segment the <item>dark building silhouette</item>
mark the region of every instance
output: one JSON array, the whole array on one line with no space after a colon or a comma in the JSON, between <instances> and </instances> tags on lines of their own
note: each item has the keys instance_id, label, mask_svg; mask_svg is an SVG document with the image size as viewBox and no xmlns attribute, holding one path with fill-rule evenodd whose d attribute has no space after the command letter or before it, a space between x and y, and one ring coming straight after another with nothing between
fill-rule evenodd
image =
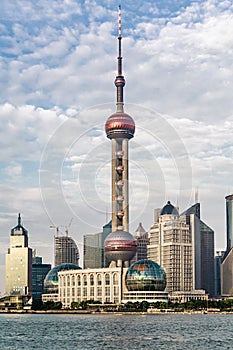
<instances>
[{"instance_id":1,"label":"dark building silhouette","mask_svg":"<svg viewBox=\"0 0 233 350\"><path fill-rule=\"evenodd\" d=\"M194 283L195 289L203 289L211 296L215 296L215 289L214 282L215 278L214 255L214 231L205 223L200 219L200 203L196 203L180 215L186 215L186 222L190 225L190 229L192 233L193 246L194 250Z\"/></svg>"},{"instance_id":2,"label":"dark building silhouette","mask_svg":"<svg viewBox=\"0 0 233 350\"><path fill-rule=\"evenodd\" d=\"M51 269L51 264L43 264L42 261L42 257L35 256L35 252L32 258L32 295L33 301L37 300L41 300L41 297L44 292L44 281L46 276Z\"/></svg>"}]
</instances>

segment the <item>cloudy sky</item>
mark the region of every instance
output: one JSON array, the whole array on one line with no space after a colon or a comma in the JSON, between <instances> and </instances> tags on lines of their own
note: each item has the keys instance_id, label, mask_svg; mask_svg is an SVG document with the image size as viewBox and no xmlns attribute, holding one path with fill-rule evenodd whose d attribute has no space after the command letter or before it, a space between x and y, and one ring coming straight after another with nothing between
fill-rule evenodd
<instances>
[{"instance_id":1,"label":"cloudy sky","mask_svg":"<svg viewBox=\"0 0 233 350\"><path fill-rule=\"evenodd\" d=\"M61 232L72 221L68 231L77 242L82 253L83 234L99 232L110 216L110 167L111 143L105 136L104 125L108 116L115 111L115 85L117 46L117 12L118 2L107 0L96 1L92 0L1 0L0 29L0 121L1 162L0 241L0 291L4 294L5 256L9 243L10 229L17 224L17 213L21 212L24 226L28 229L30 245L47 262L53 263L53 236L56 231L48 226L60 226ZM202 219L216 231L216 249L225 249L225 196L233 192L232 174L233 170L233 100L232 96L233 84L233 1L224 0L190 1L168 0L159 1L139 0L122 0L123 68L126 80L125 95L125 110L134 118L136 125L135 138L130 141L130 227L133 232L140 221L147 230L153 222L153 209L162 206L169 200L180 208L180 213L194 203L197 190L201 205Z\"/></svg>"}]
</instances>

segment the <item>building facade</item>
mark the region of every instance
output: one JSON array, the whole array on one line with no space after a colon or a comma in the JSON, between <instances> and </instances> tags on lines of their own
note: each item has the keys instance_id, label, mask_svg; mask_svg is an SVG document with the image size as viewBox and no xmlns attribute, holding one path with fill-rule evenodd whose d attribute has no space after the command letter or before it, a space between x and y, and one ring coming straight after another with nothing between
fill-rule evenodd
<instances>
[{"instance_id":1,"label":"building facade","mask_svg":"<svg viewBox=\"0 0 233 350\"><path fill-rule=\"evenodd\" d=\"M22 296L31 295L32 291L32 250L28 246L28 232L21 224L21 217L19 213L18 218L18 224L11 230L10 243L10 247L6 256L6 295L10 296L13 295L20 295Z\"/></svg>"},{"instance_id":2,"label":"building facade","mask_svg":"<svg viewBox=\"0 0 233 350\"><path fill-rule=\"evenodd\" d=\"M104 225L103 227L103 231L99 233L93 234L88 234L84 235L83 261L84 267L85 268L99 268L106 267L109 265L109 261L105 258L104 249L104 242L108 234L112 232L112 226L111 221Z\"/></svg>"},{"instance_id":3,"label":"building facade","mask_svg":"<svg viewBox=\"0 0 233 350\"><path fill-rule=\"evenodd\" d=\"M189 226L192 237L193 247L193 285L195 290L205 290L212 298L215 294L215 290L214 283L215 277L214 256L215 252L214 243L215 238L214 235L214 231L205 223L201 220L200 209L200 203L196 203L184 212L180 215L186 217L186 221Z\"/></svg>"},{"instance_id":4,"label":"building facade","mask_svg":"<svg viewBox=\"0 0 233 350\"><path fill-rule=\"evenodd\" d=\"M169 202L163 207L156 221L150 229L150 243L148 246L148 258L156 262L165 269L167 281L167 289L168 293L175 291L189 291L193 290L193 250L192 237L189 226L186 222L186 216L180 216L176 208Z\"/></svg>"},{"instance_id":5,"label":"building facade","mask_svg":"<svg viewBox=\"0 0 233 350\"><path fill-rule=\"evenodd\" d=\"M33 301L37 300L41 300L42 295L44 292L44 281L46 276L51 269L51 264L43 264L42 261L42 257L36 256L34 255L32 258L32 295Z\"/></svg>"},{"instance_id":6,"label":"building facade","mask_svg":"<svg viewBox=\"0 0 233 350\"><path fill-rule=\"evenodd\" d=\"M227 240L227 252L230 251L231 248L233 248L233 194L225 197L226 201L226 222Z\"/></svg>"},{"instance_id":7,"label":"building facade","mask_svg":"<svg viewBox=\"0 0 233 350\"><path fill-rule=\"evenodd\" d=\"M124 278L128 268L115 267L113 268L89 269L66 271L62 271L58 273L59 283L59 300L62 302L63 308L69 308L72 302L77 302L90 300L94 300L103 303L114 303L116 304L121 303L122 298L122 294L125 290Z\"/></svg>"},{"instance_id":8,"label":"building facade","mask_svg":"<svg viewBox=\"0 0 233 350\"><path fill-rule=\"evenodd\" d=\"M233 296L233 194L232 194L225 197L226 201L226 222L227 244L226 251L222 260L221 267L221 295L224 296L229 297Z\"/></svg>"},{"instance_id":9,"label":"building facade","mask_svg":"<svg viewBox=\"0 0 233 350\"><path fill-rule=\"evenodd\" d=\"M79 264L79 251L77 246L74 240L70 237L66 235L67 236L56 236L54 237L55 243L55 266L66 263L70 263L74 264L78 266Z\"/></svg>"},{"instance_id":10,"label":"building facade","mask_svg":"<svg viewBox=\"0 0 233 350\"><path fill-rule=\"evenodd\" d=\"M214 245L214 231L206 224L202 221L200 221L201 243L201 289L205 290L209 295L212 298L215 294L215 287L214 282L215 278L214 255L215 250Z\"/></svg>"},{"instance_id":11,"label":"building facade","mask_svg":"<svg viewBox=\"0 0 233 350\"><path fill-rule=\"evenodd\" d=\"M220 297L221 295L221 264L223 260L225 253L225 251L217 251L215 255L215 296Z\"/></svg>"},{"instance_id":12,"label":"building facade","mask_svg":"<svg viewBox=\"0 0 233 350\"><path fill-rule=\"evenodd\" d=\"M136 241L137 248L136 253L134 257L131 261L131 264L136 261L144 259L147 259L147 247L149 243L149 236L147 231L143 228L142 223L139 223L139 224L136 230L133 234L134 237Z\"/></svg>"}]
</instances>

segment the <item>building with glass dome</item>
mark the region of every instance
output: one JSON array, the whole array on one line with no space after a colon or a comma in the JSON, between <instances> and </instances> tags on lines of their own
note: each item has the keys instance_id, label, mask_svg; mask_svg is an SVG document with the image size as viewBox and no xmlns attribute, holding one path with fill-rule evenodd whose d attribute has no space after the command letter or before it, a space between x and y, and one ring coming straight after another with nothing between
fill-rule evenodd
<instances>
[{"instance_id":1,"label":"building with glass dome","mask_svg":"<svg viewBox=\"0 0 233 350\"><path fill-rule=\"evenodd\" d=\"M58 272L62 271L73 270L81 269L80 267L74 264L68 263L64 263L66 264L61 264L56 266L52 269L49 272L46 276L44 282L44 293L42 296L42 301L44 302L54 300L52 301L57 301L59 300L58 293L59 289L58 282Z\"/></svg>"},{"instance_id":2,"label":"building with glass dome","mask_svg":"<svg viewBox=\"0 0 233 350\"><path fill-rule=\"evenodd\" d=\"M155 302L159 301L168 302L168 294L165 290L166 286L166 276L164 271L156 262L145 259L133 263L129 268L123 267L114 267L94 269L63 270L58 273L59 287L58 296L58 300L62 302L63 308L69 308L72 302L77 302L89 300L95 300L104 303L112 303L116 304L125 303L129 301L141 301L146 300L149 302Z\"/></svg>"},{"instance_id":3,"label":"building with glass dome","mask_svg":"<svg viewBox=\"0 0 233 350\"><path fill-rule=\"evenodd\" d=\"M122 302L135 301L140 301L146 300L149 302L165 301L166 303L168 300L168 294L165 290L166 286L166 275L164 269L154 261L146 259L142 259L133 263L129 268L126 274L125 281L127 291L124 292Z\"/></svg>"}]
</instances>

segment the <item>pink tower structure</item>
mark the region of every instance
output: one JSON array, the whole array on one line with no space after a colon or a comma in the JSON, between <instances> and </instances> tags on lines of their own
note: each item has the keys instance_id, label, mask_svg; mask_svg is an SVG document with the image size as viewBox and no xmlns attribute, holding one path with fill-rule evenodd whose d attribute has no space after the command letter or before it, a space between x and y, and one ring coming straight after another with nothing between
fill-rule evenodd
<instances>
[{"instance_id":1,"label":"pink tower structure","mask_svg":"<svg viewBox=\"0 0 233 350\"><path fill-rule=\"evenodd\" d=\"M115 81L115 85L117 89L117 107L116 112L107 119L105 126L106 135L112 141L112 233L108 235L105 241L105 255L110 261L115 261L117 266L128 266L136 251L136 241L132 235L128 232L129 228L129 209L128 166L128 141L134 137L135 127L135 123L131 116L125 113L124 110L123 89L125 85L125 80L122 74L122 63L121 42L122 38L121 33L121 9L119 5L118 16L118 72Z\"/></svg>"}]
</instances>

